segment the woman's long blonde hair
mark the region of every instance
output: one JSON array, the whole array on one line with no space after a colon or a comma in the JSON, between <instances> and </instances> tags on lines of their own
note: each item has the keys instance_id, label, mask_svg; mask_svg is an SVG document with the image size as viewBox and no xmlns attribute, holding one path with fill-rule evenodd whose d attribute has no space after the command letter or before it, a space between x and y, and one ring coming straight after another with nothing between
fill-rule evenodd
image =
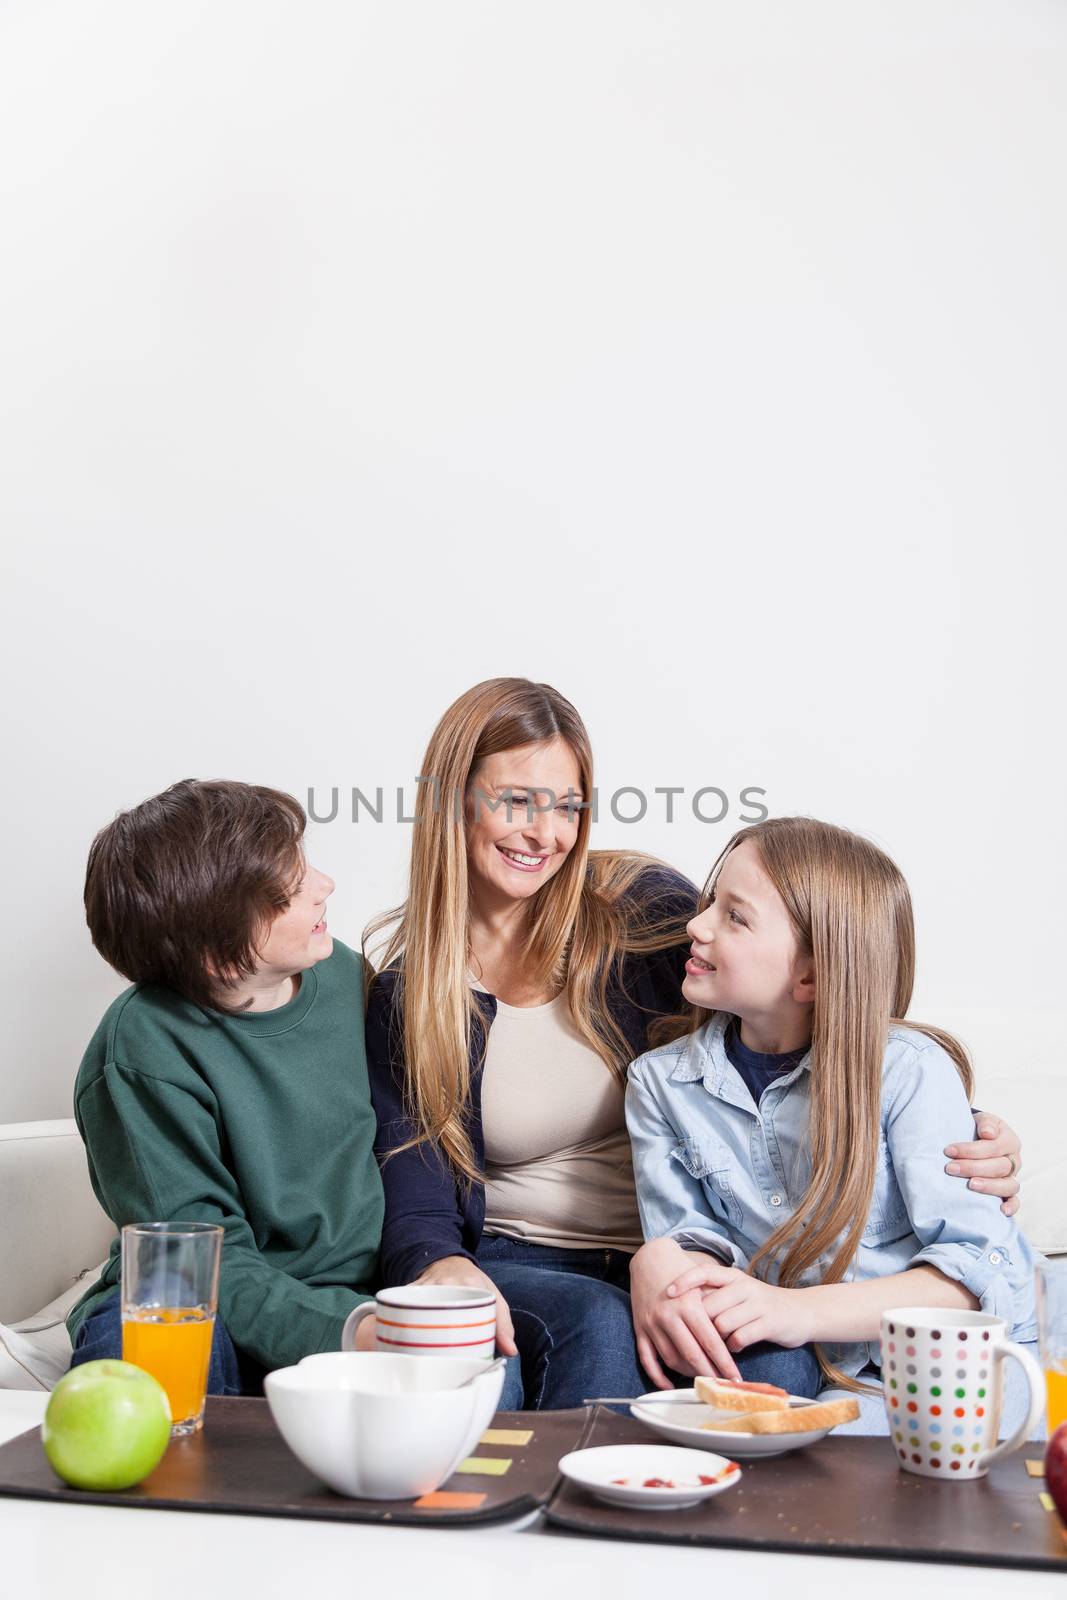
<instances>
[{"instance_id":1,"label":"woman's long blonde hair","mask_svg":"<svg viewBox=\"0 0 1067 1600\"><path fill-rule=\"evenodd\" d=\"M520 678L496 678L475 685L448 708L433 733L422 766L416 801L408 895L405 903L370 922L363 939L368 998L376 977L368 942L395 923L375 961L378 969L399 968L394 1018L402 1012L406 1108L417 1131L407 1147L430 1142L440 1146L458 1179L479 1181L468 1121L472 1039L484 1056L485 1033L470 984L470 897L463 805L483 761L499 752L561 738L577 758L580 789L587 804L593 792L593 762L589 737L575 708L551 686ZM579 810L577 838L562 866L527 903L525 974L538 990L565 990L576 1029L622 1083L632 1050L608 1008L608 983L623 953L663 950L683 943L689 914L673 913L650 897L622 906L640 875L658 862L639 852L589 852L590 809Z\"/></svg>"},{"instance_id":2,"label":"woman's long blonde hair","mask_svg":"<svg viewBox=\"0 0 1067 1600\"><path fill-rule=\"evenodd\" d=\"M845 829L804 817L768 819L736 832L716 860L700 900L704 908L727 856L744 841L751 842L787 910L801 954L813 958L815 975L810 1081L811 1179L794 1212L782 1222L751 1260L750 1271L777 1265L777 1283L794 1287L828 1249L834 1252L821 1281L840 1282L856 1254L871 1206L879 1147L882 1070L890 1025L904 1026L930 1036L950 1054L969 1097L973 1092L972 1066L962 1044L936 1027L905 1020L912 995L915 964L914 922L909 891L900 870L881 849ZM820 1353L820 1364L831 1381L858 1391L865 1387L832 1367ZM687 1023L691 1030L707 1021L708 1012L694 1008Z\"/></svg>"}]
</instances>

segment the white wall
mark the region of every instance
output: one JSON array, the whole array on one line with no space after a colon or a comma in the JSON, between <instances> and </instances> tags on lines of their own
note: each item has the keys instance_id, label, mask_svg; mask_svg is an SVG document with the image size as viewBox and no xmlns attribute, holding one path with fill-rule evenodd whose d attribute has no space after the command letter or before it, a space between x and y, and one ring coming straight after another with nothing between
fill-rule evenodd
<instances>
[{"instance_id":1,"label":"white wall","mask_svg":"<svg viewBox=\"0 0 1067 1600\"><path fill-rule=\"evenodd\" d=\"M576 702L593 732L602 785L763 786L772 812L806 811L868 831L896 855L913 884L920 930L919 1015L987 1010L1025 1016L1033 1033L1063 1040L1062 614L1067 345L1067 9L1035 0L737 0L616 0L155 3L10 0L0 15L0 499L5 559L5 895L0 1120L65 1114L80 1052L117 983L89 947L79 900L90 835L115 812L183 775L243 777L292 789L410 784L435 717L470 682L506 672L550 680ZM332 924L352 942L371 913L400 896L410 828L338 822L313 830L313 856L339 880ZM739 815L717 825L601 822L597 843L631 842L702 876Z\"/></svg>"}]
</instances>

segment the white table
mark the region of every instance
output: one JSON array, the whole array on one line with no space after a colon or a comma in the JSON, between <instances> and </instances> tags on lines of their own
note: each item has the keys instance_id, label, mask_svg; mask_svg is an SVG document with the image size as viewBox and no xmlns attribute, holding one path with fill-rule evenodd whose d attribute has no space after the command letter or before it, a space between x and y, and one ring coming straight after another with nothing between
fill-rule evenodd
<instances>
[{"instance_id":1,"label":"white table","mask_svg":"<svg viewBox=\"0 0 1067 1600\"><path fill-rule=\"evenodd\" d=\"M968 1600L1064 1600L1064 1575L1001 1569L677 1547L576 1537L551 1530L535 1518L503 1526L445 1530L154 1511L56 1504L0 1497L0 1595L5 1600L268 1600L304 1600L305 1596L437 1600L483 1595L489 1600L649 1600L669 1582L673 1594L714 1594L744 1600L787 1595L789 1600L826 1600L827 1594L862 1591L865 1600L952 1596ZM0 1443L40 1423L48 1396L0 1390Z\"/></svg>"}]
</instances>

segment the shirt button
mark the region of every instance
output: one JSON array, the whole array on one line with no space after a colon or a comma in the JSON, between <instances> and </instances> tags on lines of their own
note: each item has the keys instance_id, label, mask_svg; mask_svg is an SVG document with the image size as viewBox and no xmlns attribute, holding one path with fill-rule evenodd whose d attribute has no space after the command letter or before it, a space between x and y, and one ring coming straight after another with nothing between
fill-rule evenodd
<instances>
[{"instance_id":1,"label":"shirt button","mask_svg":"<svg viewBox=\"0 0 1067 1600\"><path fill-rule=\"evenodd\" d=\"M770 1195L770 1204L774 1207L779 1207L782 1203L782 1196L777 1193Z\"/></svg>"},{"instance_id":2,"label":"shirt button","mask_svg":"<svg viewBox=\"0 0 1067 1600\"><path fill-rule=\"evenodd\" d=\"M1001 1264L1002 1258L1001 1254L996 1251L991 1251L988 1258L991 1264L995 1266Z\"/></svg>"}]
</instances>

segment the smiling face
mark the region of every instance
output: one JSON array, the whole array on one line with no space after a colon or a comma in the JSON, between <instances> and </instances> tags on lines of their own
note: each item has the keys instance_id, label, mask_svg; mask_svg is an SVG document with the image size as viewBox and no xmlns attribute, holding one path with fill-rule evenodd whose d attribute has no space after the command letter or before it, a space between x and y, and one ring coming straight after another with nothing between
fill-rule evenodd
<instances>
[{"instance_id":1,"label":"smiling face","mask_svg":"<svg viewBox=\"0 0 1067 1600\"><path fill-rule=\"evenodd\" d=\"M683 994L690 1003L712 1010L722 1010L761 1027L793 1022L814 1002L813 962L801 954L784 902L765 871L756 845L745 839L727 855L715 883L711 903L690 921L686 929L692 941L692 954L686 965Z\"/></svg>"},{"instance_id":2,"label":"smiling face","mask_svg":"<svg viewBox=\"0 0 1067 1600\"><path fill-rule=\"evenodd\" d=\"M574 804L584 800L577 758L570 746L558 737L542 743L519 747L487 757L471 778L466 799L466 835L468 867L473 895L485 905L531 898L562 867L579 836L579 813ZM555 799L551 809L533 810L533 806L547 807Z\"/></svg>"},{"instance_id":3,"label":"smiling face","mask_svg":"<svg viewBox=\"0 0 1067 1600\"><path fill-rule=\"evenodd\" d=\"M264 943L259 947L257 977L265 979L290 977L309 968L332 953L332 938L326 925L326 901L336 888L333 879L304 861L297 885L292 892L289 906L273 920Z\"/></svg>"}]
</instances>

